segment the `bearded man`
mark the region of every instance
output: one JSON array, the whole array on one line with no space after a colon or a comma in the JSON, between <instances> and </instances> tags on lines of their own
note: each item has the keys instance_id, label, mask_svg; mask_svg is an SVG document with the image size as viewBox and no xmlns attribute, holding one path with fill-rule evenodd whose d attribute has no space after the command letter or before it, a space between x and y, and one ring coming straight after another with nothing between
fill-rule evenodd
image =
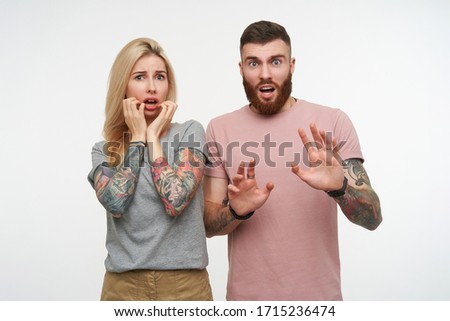
<instances>
[{"instance_id":1,"label":"bearded man","mask_svg":"<svg viewBox=\"0 0 450 321\"><path fill-rule=\"evenodd\" d=\"M292 78L296 59L292 57L290 37L283 26L269 21L251 23L244 31L240 40L241 59L239 66L249 104L239 109L211 120L206 132L210 165L205 171L204 183L205 213L204 218L207 236L228 235L229 271L227 289L227 300L262 300L266 301L285 300L342 300L337 220L337 204L350 221L369 230L375 230L382 221L379 199L372 187L363 165L364 160L356 132L349 118L343 111L292 97ZM265 182L261 188L257 182Z\"/></svg>"}]
</instances>

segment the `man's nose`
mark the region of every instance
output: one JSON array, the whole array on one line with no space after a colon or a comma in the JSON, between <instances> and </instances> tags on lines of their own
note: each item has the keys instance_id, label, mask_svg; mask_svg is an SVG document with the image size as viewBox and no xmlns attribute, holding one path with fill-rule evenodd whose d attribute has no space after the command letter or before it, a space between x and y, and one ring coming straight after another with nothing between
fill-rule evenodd
<instances>
[{"instance_id":1,"label":"man's nose","mask_svg":"<svg viewBox=\"0 0 450 321\"><path fill-rule=\"evenodd\" d=\"M267 64L263 64L261 65L260 74L260 78L263 79L269 79L271 78L271 74L269 66Z\"/></svg>"}]
</instances>

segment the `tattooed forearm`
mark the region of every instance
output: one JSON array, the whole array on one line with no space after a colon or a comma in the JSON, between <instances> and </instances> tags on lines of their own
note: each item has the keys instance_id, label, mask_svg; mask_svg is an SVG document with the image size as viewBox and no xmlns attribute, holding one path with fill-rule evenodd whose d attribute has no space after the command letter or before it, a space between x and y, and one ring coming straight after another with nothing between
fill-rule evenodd
<instances>
[{"instance_id":1,"label":"tattooed forearm","mask_svg":"<svg viewBox=\"0 0 450 321\"><path fill-rule=\"evenodd\" d=\"M369 178L360 160L356 159L345 160L344 171L349 181L349 182L345 195L335 198L343 212L350 221L371 230L375 230L382 221L381 211L379 198L371 186Z\"/></svg>"},{"instance_id":2,"label":"tattooed forearm","mask_svg":"<svg viewBox=\"0 0 450 321\"><path fill-rule=\"evenodd\" d=\"M360 190L348 185L345 195L337 198L336 199L346 217L352 222L371 230L375 230L382 221L381 212L378 196L376 194L373 190Z\"/></svg>"},{"instance_id":3,"label":"tattooed forearm","mask_svg":"<svg viewBox=\"0 0 450 321\"><path fill-rule=\"evenodd\" d=\"M346 171L349 177L354 181L356 186L361 186L365 184L370 186L370 181L368 176L363 166L362 165L360 160L354 159L351 159L344 161L344 168Z\"/></svg>"},{"instance_id":4,"label":"tattooed forearm","mask_svg":"<svg viewBox=\"0 0 450 321\"><path fill-rule=\"evenodd\" d=\"M205 201L205 213L204 220L206 232L206 237L211 237L217 235L222 235L227 234L226 228L236 219L228 213L228 208L223 204L217 204L209 201Z\"/></svg>"},{"instance_id":5,"label":"tattooed forearm","mask_svg":"<svg viewBox=\"0 0 450 321\"><path fill-rule=\"evenodd\" d=\"M111 213L114 217L120 217L125 211L134 194L139 170L143 163L144 147L135 145L129 147L125 157L124 164L118 168L114 167L108 167L108 163L104 163L96 169L94 189L95 188L97 197L106 210Z\"/></svg>"},{"instance_id":6,"label":"tattooed forearm","mask_svg":"<svg viewBox=\"0 0 450 321\"><path fill-rule=\"evenodd\" d=\"M156 188L164 204L166 212L171 216L177 216L181 214L193 197L203 176L204 164L205 163L203 154L196 150L190 150L186 148L180 152L178 161L171 168L165 158L161 157L155 160L151 167L152 178Z\"/></svg>"}]
</instances>

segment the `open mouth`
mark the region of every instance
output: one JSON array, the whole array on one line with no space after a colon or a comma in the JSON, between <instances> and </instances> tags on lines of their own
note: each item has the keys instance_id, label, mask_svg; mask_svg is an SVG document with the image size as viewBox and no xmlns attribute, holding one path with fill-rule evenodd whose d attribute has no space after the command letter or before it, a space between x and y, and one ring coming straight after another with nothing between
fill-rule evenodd
<instances>
[{"instance_id":1,"label":"open mouth","mask_svg":"<svg viewBox=\"0 0 450 321\"><path fill-rule=\"evenodd\" d=\"M159 106L159 104L158 100L151 98L143 101L144 105L145 105L145 109L148 111L155 111Z\"/></svg>"},{"instance_id":2,"label":"open mouth","mask_svg":"<svg viewBox=\"0 0 450 321\"><path fill-rule=\"evenodd\" d=\"M275 88L271 86L262 86L264 87L260 87L259 90L260 92L265 93L270 93L276 90L275 89Z\"/></svg>"},{"instance_id":3,"label":"open mouth","mask_svg":"<svg viewBox=\"0 0 450 321\"><path fill-rule=\"evenodd\" d=\"M149 100L145 100L144 103L144 104L148 105L152 105L157 104L157 100L151 99L147 99Z\"/></svg>"}]
</instances>

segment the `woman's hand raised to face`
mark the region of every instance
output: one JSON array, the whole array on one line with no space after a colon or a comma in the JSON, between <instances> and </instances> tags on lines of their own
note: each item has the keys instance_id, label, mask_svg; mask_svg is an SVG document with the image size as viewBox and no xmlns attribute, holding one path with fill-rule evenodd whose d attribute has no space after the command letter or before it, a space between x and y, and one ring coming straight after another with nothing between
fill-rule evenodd
<instances>
[{"instance_id":1,"label":"woman's hand raised to face","mask_svg":"<svg viewBox=\"0 0 450 321\"><path fill-rule=\"evenodd\" d=\"M147 129L147 140L153 141L160 138L170 126L174 114L177 108L177 104L168 100L161 103L160 106L161 109L159 114L149 125Z\"/></svg>"},{"instance_id":2,"label":"woman's hand raised to face","mask_svg":"<svg viewBox=\"0 0 450 321\"><path fill-rule=\"evenodd\" d=\"M140 103L135 97L131 97L123 100L123 109L125 120L131 134L131 141L141 141L146 142L146 137L147 125L146 120L144 115L144 111L145 105Z\"/></svg>"}]
</instances>

